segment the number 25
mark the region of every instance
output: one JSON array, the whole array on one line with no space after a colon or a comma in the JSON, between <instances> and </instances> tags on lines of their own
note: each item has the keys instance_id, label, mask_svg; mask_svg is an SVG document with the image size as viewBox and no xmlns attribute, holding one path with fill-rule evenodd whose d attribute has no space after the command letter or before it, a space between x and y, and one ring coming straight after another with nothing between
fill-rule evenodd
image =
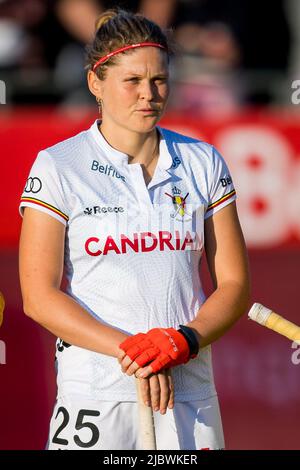
<instances>
[{"instance_id":1,"label":"number 25","mask_svg":"<svg viewBox=\"0 0 300 470\"><path fill-rule=\"evenodd\" d=\"M79 410L75 426L75 430L80 430L84 428L89 428L92 434L91 439L87 442L83 442L77 434L74 435L74 441L79 447L83 448L87 448L91 447L95 445L99 439L100 434L98 428L94 423L88 422L83 422L84 416L94 416L96 417L100 415L100 412L95 410ZM63 422L58 428L56 432L53 437L52 442L56 444L63 445L67 445L69 444L68 440L58 437L62 430L68 425L70 418L69 413L66 408L60 406L54 419L56 419L61 412L63 416Z\"/></svg>"}]
</instances>

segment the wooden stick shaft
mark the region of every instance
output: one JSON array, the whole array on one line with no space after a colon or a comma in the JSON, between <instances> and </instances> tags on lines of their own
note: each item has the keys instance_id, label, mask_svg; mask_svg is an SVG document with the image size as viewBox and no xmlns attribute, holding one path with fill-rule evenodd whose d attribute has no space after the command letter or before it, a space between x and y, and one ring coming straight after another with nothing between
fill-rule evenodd
<instances>
[{"instance_id":1,"label":"wooden stick shaft","mask_svg":"<svg viewBox=\"0 0 300 470\"><path fill-rule=\"evenodd\" d=\"M154 420L152 408L145 405L143 401L140 386L140 380L136 378L136 383L138 402L138 411L139 427L139 431L141 443L143 450L156 450L156 440L155 433Z\"/></svg>"}]
</instances>

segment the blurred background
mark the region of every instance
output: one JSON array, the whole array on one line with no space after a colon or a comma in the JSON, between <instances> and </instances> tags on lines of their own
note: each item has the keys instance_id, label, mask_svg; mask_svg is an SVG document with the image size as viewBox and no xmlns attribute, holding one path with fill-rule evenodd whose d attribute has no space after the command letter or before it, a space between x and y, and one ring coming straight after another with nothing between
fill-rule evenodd
<instances>
[{"instance_id":1,"label":"blurred background","mask_svg":"<svg viewBox=\"0 0 300 470\"><path fill-rule=\"evenodd\" d=\"M141 12L164 27L173 30L177 52L171 62L172 90L168 110L160 125L213 143L224 156L231 170L238 194L238 209L249 252L253 288L252 301L258 301L299 324L300 276L300 111L300 2L296 0L275 0L269 2L257 0L145 0L132 2L85 0L0 0L0 147L1 157L0 288L6 299L3 325L0 330L0 449L43 449L47 438L47 428L55 396L54 352L55 338L23 315L18 277L17 254L21 220L18 214L18 203L30 168L39 150L73 135L90 126L97 115L97 107L86 86L85 45L93 36L95 19L105 8L118 6ZM248 320L245 315L213 348L216 383L220 398L227 449L300 449L299 411L300 407L300 347ZM207 292L212 288L204 265L204 274Z\"/></svg>"}]
</instances>

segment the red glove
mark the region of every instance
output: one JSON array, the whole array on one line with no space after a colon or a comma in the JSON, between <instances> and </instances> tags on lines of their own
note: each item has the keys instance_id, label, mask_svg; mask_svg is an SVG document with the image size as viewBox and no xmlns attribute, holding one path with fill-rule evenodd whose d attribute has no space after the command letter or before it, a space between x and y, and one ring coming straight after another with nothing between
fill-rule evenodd
<instances>
[{"instance_id":1,"label":"red glove","mask_svg":"<svg viewBox=\"0 0 300 470\"><path fill-rule=\"evenodd\" d=\"M163 369L169 368L177 365L186 363L190 358L190 351L188 342L182 334L173 328L155 328L148 331L146 334L140 333L128 338L123 342L119 346L127 355L141 367L145 366L147 364L151 366L153 373L155 373Z\"/></svg>"}]
</instances>

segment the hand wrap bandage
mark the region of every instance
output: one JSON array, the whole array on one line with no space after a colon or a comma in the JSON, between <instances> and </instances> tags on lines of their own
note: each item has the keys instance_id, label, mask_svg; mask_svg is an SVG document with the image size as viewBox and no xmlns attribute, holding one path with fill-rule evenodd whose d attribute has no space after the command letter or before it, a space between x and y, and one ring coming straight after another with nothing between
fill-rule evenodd
<instances>
[{"instance_id":1,"label":"hand wrap bandage","mask_svg":"<svg viewBox=\"0 0 300 470\"><path fill-rule=\"evenodd\" d=\"M155 328L148 331L146 334L142 333L137 334L127 339L118 346L134 361L141 367L143 367L147 364L151 366L153 373L155 373L163 369L186 363L191 359L189 344L183 334L172 328Z\"/></svg>"}]
</instances>

